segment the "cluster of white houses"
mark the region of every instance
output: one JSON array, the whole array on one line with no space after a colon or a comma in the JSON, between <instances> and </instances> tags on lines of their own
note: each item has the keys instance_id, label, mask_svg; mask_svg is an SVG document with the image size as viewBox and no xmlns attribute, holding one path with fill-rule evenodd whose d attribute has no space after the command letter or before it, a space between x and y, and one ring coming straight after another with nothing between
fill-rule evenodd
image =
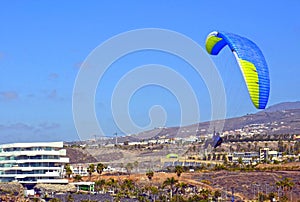
<instances>
[{"instance_id":1,"label":"cluster of white houses","mask_svg":"<svg viewBox=\"0 0 300 202\"><path fill-rule=\"evenodd\" d=\"M64 179L65 170L64 172L64 165L69 163L69 158L66 157L66 151L63 147L63 142L41 142L39 143L17 143L0 145L0 182L10 182L15 181L21 183L27 187L31 185L33 186L38 183L55 183L64 184L68 183L68 179ZM272 151L268 148L263 148L258 152L236 152L227 154L227 157L230 162L238 162L240 158L245 163L252 163L261 162L267 160L282 160L282 152ZM71 167L73 175L79 175L84 176L88 175L87 169L89 164L72 164ZM178 164L185 166L199 166L199 162L194 165L189 162L175 158L169 158L161 162L165 166ZM105 171L114 171L114 169L108 166Z\"/></svg>"}]
</instances>

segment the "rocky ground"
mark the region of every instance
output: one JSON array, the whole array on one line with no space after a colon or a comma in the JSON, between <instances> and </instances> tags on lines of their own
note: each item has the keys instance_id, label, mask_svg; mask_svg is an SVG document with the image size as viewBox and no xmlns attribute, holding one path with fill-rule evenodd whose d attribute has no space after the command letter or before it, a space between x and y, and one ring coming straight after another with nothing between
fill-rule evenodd
<instances>
[{"instance_id":1,"label":"rocky ground","mask_svg":"<svg viewBox=\"0 0 300 202\"><path fill-rule=\"evenodd\" d=\"M129 146L107 147L95 147L87 146L86 148L74 147L76 148L67 147L67 155L70 159L70 163L95 163L100 162L106 165L117 167L121 164L125 165L128 163L138 162L140 169L145 170L151 168L159 170L161 169L162 165L160 162L162 158L166 157L167 154L174 153L181 157L188 155L196 155L203 154L203 148L198 144L183 145L173 144L153 144L155 145ZM230 143L231 148L236 150L238 146L242 150L247 151L250 143L250 146L254 147L254 142L242 143L237 143L233 142L234 143ZM278 145L277 142L266 141L257 142L257 148L263 147L267 144L269 148L273 149L277 149ZM229 143L224 143L221 147L217 148L217 152L224 151L229 151Z\"/></svg>"},{"instance_id":2,"label":"rocky ground","mask_svg":"<svg viewBox=\"0 0 300 202\"><path fill-rule=\"evenodd\" d=\"M193 175L192 178L197 181L207 180L212 188L221 190L224 195L230 195L233 187L234 192L238 194L243 199L253 199L257 198L259 193L263 193L267 195L271 192L281 195L283 194L283 190L277 188L276 182L285 178L290 178L294 182L294 186L292 190L288 192L291 198L296 199L300 199L300 171L284 171L262 172L237 172L219 171L221 172L198 173Z\"/></svg>"},{"instance_id":3,"label":"rocky ground","mask_svg":"<svg viewBox=\"0 0 300 202\"><path fill-rule=\"evenodd\" d=\"M73 147L75 148L68 147L67 150L67 157L69 157L70 161L70 163L89 163L96 162L97 160L92 154L81 148L79 148Z\"/></svg>"},{"instance_id":4,"label":"rocky ground","mask_svg":"<svg viewBox=\"0 0 300 202\"><path fill-rule=\"evenodd\" d=\"M178 178L175 173L155 172L151 182L147 177L145 173L132 173L131 175L125 174L118 174L104 173L100 175L96 173L93 174L91 178L87 177L83 177L83 181L94 181L102 179L108 180L108 179L113 178L119 181L122 181L126 179L132 179L136 184L141 186L148 185L154 185L158 186L163 184L166 179L173 177L179 180L179 182L184 182L188 184L196 186L200 190L203 188L213 190L211 191L220 190L223 199L230 200L233 187L235 197L241 201L247 201L257 199L259 192L267 195L272 192L281 195L285 194L283 190L276 186L276 182L289 177L294 184L293 187L290 191L284 191L289 196L289 201L298 201L300 198L300 174L299 170L289 171L251 171L247 172L235 171L213 171L191 172L185 172ZM22 186L17 183L0 183L0 190L3 201L19 201L20 197L20 193L22 193ZM85 198L90 197L91 200L107 199L111 199L110 195L100 194L88 196L88 195L73 194L72 198L77 199L78 197ZM285 167L291 167L300 166L300 163L294 163L289 165L285 165ZM68 194L62 194L55 197L66 198ZM7 194L9 192L9 200ZM49 188L53 189L53 186Z\"/></svg>"},{"instance_id":5,"label":"rocky ground","mask_svg":"<svg viewBox=\"0 0 300 202\"><path fill-rule=\"evenodd\" d=\"M24 200L23 199L23 193L24 189L22 185L16 182L11 182L7 183L0 183L0 201L26 201Z\"/></svg>"},{"instance_id":6,"label":"rocky ground","mask_svg":"<svg viewBox=\"0 0 300 202\"><path fill-rule=\"evenodd\" d=\"M89 201L106 202L114 201L114 198L108 194L69 194L65 193L67 194L58 194L53 197L60 199L62 201L66 201L70 200L71 202L72 198L75 202L79 201L77 202L84 201L82 200ZM119 202L135 202L139 201L137 199L123 198L119 200L121 201Z\"/></svg>"},{"instance_id":7,"label":"rocky ground","mask_svg":"<svg viewBox=\"0 0 300 202\"><path fill-rule=\"evenodd\" d=\"M69 158L74 162L81 163L82 161L80 157L82 154L84 157L89 156L89 162L85 163L95 163L100 162L106 165L109 165L113 167L125 167L126 163L131 163L138 162L139 172L145 172L150 169L157 170L162 169L161 158L165 157L168 153L175 153L179 155L182 155L188 150L189 146L167 145L154 145L150 146L144 146L141 148L134 148L134 146L126 148L112 147L89 148L83 149L76 148L77 153L74 152L75 149L71 149L72 151L67 147L67 153Z\"/></svg>"},{"instance_id":8,"label":"rocky ground","mask_svg":"<svg viewBox=\"0 0 300 202\"><path fill-rule=\"evenodd\" d=\"M204 188L221 191L223 199L227 198L229 200L231 196L232 187L237 198L241 199L243 201L257 199L259 192L267 195L272 192L281 195L285 192L276 186L276 182L286 178L290 178L294 185L291 191L286 192L293 201L298 201L300 198L300 171L275 171L269 172L253 171L249 172L231 171L222 171L208 172L183 173L178 179L175 173L170 173L156 172L152 180L150 182L145 174L131 174L130 176L126 175L93 175L92 180L115 178L117 180L131 179L138 184L145 185L145 184L160 185L169 177L174 177L180 181L199 187L199 189ZM89 180L87 176L84 180Z\"/></svg>"}]
</instances>

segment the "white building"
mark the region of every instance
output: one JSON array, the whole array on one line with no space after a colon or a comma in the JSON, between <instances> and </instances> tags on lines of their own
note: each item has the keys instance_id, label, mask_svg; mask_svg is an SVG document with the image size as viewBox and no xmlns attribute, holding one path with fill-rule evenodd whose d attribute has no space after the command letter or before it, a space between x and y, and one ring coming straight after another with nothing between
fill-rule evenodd
<instances>
[{"instance_id":1,"label":"white building","mask_svg":"<svg viewBox=\"0 0 300 202\"><path fill-rule=\"evenodd\" d=\"M259 161L259 153L257 152L232 152L234 153L229 153L227 157L228 157L229 162L238 163L238 162L241 157L242 162L245 164L258 163Z\"/></svg>"},{"instance_id":2,"label":"white building","mask_svg":"<svg viewBox=\"0 0 300 202\"><path fill-rule=\"evenodd\" d=\"M261 162L268 161L275 161L273 160L281 161L283 156L282 157L282 152L274 151L270 150L270 148L264 148L260 149L260 160Z\"/></svg>"},{"instance_id":3,"label":"white building","mask_svg":"<svg viewBox=\"0 0 300 202\"><path fill-rule=\"evenodd\" d=\"M78 163L80 164L71 164L70 167L72 171L72 176L80 175L81 176L88 176L88 170L87 172L89 164L82 164Z\"/></svg>"},{"instance_id":4,"label":"white building","mask_svg":"<svg viewBox=\"0 0 300 202\"><path fill-rule=\"evenodd\" d=\"M88 168L90 164L83 164L79 163L77 164L71 164L70 167L72 171L72 173L71 177L73 177L77 175L83 176L87 176L89 175L88 170ZM102 170L104 171L102 172L113 172L117 171L116 168L110 167L112 166L108 166ZM95 167L97 167L97 164L95 164Z\"/></svg>"},{"instance_id":5,"label":"white building","mask_svg":"<svg viewBox=\"0 0 300 202\"><path fill-rule=\"evenodd\" d=\"M242 159L243 163L248 164L253 163L257 163L266 161L270 161L273 162L274 160L281 161L282 161L282 152L274 151L273 151L268 148L263 148L258 152L236 152L230 153L228 154L228 158L229 162L238 163L240 157Z\"/></svg>"},{"instance_id":6,"label":"white building","mask_svg":"<svg viewBox=\"0 0 300 202\"><path fill-rule=\"evenodd\" d=\"M116 170L117 169L110 166L107 166L107 167L103 169L103 172L115 172Z\"/></svg>"},{"instance_id":7,"label":"white building","mask_svg":"<svg viewBox=\"0 0 300 202\"><path fill-rule=\"evenodd\" d=\"M68 179L62 179L63 177L64 165L69 162L69 158L65 157L66 155L66 151L63 147L63 142L41 142L37 143L20 143L6 144L0 145L0 182L6 182L17 181L25 185L33 185L37 183L68 183Z\"/></svg>"}]
</instances>

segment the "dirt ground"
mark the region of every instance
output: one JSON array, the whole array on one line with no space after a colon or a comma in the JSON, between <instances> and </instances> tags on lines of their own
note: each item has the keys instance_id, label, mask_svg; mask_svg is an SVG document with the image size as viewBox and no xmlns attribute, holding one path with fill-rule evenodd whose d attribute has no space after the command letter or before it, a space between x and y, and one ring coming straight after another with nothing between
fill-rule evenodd
<instances>
[{"instance_id":1,"label":"dirt ground","mask_svg":"<svg viewBox=\"0 0 300 202\"><path fill-rule=\"evenodd\" d=\"M281 195L285 192L276 186L276 182L285 178L290 178L294 185L292 190L288 192L289 197L294 201L300 200L300 174L299 170L294 171L257 171L247 172L233 171L195 172L184 173L179 177L174 173L155 172L151 181L147 178L146 174L131 174L130 176L126 174L122 175L116 175L105 173L101 175L94 174L91 179L92 182L101 179L109 180L109 178L113 178L119 181L126 179L132 179L136 183L140 185L161 185L168 178L173 177L181 182L184 182L196 186L201 189L202 188L213 190L218 190L222 192L223 197L231 197L232 187L236 196L246 201L257 198L258 194L262 193L267 195L272 192ZM299 166L299 163L294 163L285 165L285 168L289 168ZM83 177L83 181L89 181L89 177ZM261 165L267 167L270 165Z\"/></svg>"}]
</instances>

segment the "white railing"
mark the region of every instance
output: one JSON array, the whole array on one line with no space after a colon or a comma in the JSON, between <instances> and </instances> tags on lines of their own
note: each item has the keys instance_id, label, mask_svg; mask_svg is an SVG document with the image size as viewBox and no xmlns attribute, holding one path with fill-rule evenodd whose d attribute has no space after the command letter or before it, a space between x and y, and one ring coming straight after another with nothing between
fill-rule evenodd
<instances>
[{"instance_id":1,"label":"white railing","mask_svg":"<svg viewBox=\"0 0 300 202\"><path fill-rule=\"evenodd\" d=\"M61 170L61 166L53 167L46 167L42 166L44 167L0 167L0 171L15 170L27 171L36 170Z\"/></svg>"},{"instance_id":2,"label":"white railing","mask_svg":"<svg viewBox=\"0 0 300 202\"><path fill-rule=\"evenodd\" d=\"M38 178L37 183L54 183L67 184L68 182L68 180L66 179L39 179Z\"/></svg>"},{"instance_id":3,"label":"white railing","mask_svg":"<svg viewBox=\"0 0 300 202\"><path fill-rule=\"evenodd\" d=\"M18 151L4 152L0 152L0 156L6 157L9 156L22 156L20 155L28 156L45 155L51 155L60 156L64 156L66 155L65 149L61 149L63 150L42 150L26 151Z\"/></svg>"},{"instance_id":4,"label":"white railing","mask_svg":"<svg viewBox=\"0 0 300 202\"><path fill-rule=\"evenodd\" d=\"M0 174L0 178L14 177L15 178L20 179L18 178L34 177L59 177L60 175L60 173L58 172L48 172L44 174Z\"/></svg>"},{"instance_id":5,"label":"white railing","mask_svg":"<svg viewBox=\"0 0 300 202\"><path fill-rule=\"evenodd\" d=\"M9 163L19 164L22 163L49 163L47 162L52 163L67 163L69 162L69 158L65 157L57 159L28 159L12 160L0 161L0 164Z\"/></svg>"}]
</instances>

